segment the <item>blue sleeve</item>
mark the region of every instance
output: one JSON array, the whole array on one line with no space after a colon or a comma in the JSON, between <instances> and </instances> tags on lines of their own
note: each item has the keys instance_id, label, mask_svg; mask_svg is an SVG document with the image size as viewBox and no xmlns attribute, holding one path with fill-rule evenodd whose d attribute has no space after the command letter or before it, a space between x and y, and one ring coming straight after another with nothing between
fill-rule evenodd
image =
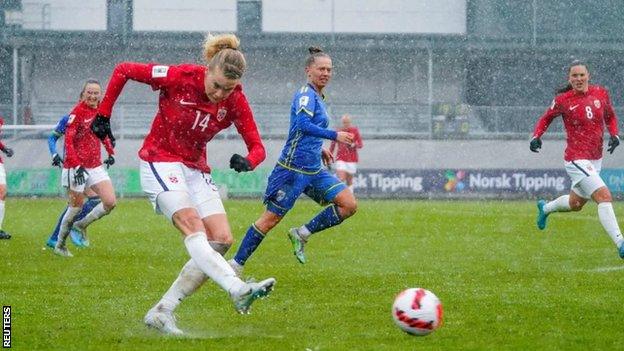
<instances>
[{"instance_id":1,"label":"blue sleeve","mask_svg":"<svg viewBox=\"0 0 624 351\"><path fill-rule=\"evenodd\" d=\"M300 130L305 134L317 137L331 140L335 140L338 135L335 131L319 127L311 122L311 118L314 116L314 112L316 108L316 101L315 94L309 87L305 86L295 95L293 103L295 108L295 127Z\"/></svg>"},{"instance_id":2,"label":"blue sleeve","mask_svg":"<svg viewBox=\"0 0 624 351\"><path fill-rule=\"evenodd\" d=\"M316 125L311 122L310 115L306 112L302 110L296 114L295 120L296 128L300 130L305 134L321 138L332 140L336 140L337 136L337 132L333 130L322 128Z\"/></svg>"},{"instance_id":3,"label":"blue sleeve","mask_svg":"<svg viewBox=\"0 0 624 351\"><path fill-rule=\"evenodd\" d=\"M59 138L64 135L69 115L64 115L59 121L53 132L50 135L48 139L48 147L51 155L57 154L56 145Z\"/></svg>"}]
</instances>

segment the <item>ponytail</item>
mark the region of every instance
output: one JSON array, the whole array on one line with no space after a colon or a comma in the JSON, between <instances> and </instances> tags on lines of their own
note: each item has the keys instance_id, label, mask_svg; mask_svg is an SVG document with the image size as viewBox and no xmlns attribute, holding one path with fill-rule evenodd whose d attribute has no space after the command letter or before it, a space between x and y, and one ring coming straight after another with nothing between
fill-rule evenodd
<instances>
[{"instance_id":1,"label":"ponytail","mask_svg":"<svg viewBox=\"0 0 624 351\"><path fill-rule=\"evenodd\" d=\"M308 48L309 55L307 58L305 63L306 67L308 67L314 63L316 58L319 57L330 57L328 54L323 51L320 47L316 46L312 46Z\"/></svg>"},{"instance_id":2,"label":"ponytail","mask_svg":"<svg viewBox=\"0 0 624 351\"><path fill-rule=\"evenodd\" d=\"M218 67L226 78L234 80L241 78L246 69L246 61L243 54L239 49L240 45L240 41L236 35L232 34L223 34L215 36L208 34L204 42L203 51L204 59L209 67L213 69Z\"/></svg>"}]
</instances>

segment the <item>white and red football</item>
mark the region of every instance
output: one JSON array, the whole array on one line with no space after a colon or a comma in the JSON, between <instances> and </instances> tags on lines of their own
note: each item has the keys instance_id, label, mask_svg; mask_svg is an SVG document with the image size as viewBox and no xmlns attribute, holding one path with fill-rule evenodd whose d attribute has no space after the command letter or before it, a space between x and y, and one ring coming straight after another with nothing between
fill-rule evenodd
<instances>
[{"instance_id":1,"label":"white and red football","mask_svg":"<svg viewBox=\"0 0 624 351\"><path fill-rule=\"evenodd\" d=\"M421 336L428 335L436 329L441 326L443 317L443 310L441 302L435 294L428 290L420 288L409 288L398 294L394 301L392 308L392 315L394 320L398 327L407 333L412 335Z\"/></svg>"}]
</instances>

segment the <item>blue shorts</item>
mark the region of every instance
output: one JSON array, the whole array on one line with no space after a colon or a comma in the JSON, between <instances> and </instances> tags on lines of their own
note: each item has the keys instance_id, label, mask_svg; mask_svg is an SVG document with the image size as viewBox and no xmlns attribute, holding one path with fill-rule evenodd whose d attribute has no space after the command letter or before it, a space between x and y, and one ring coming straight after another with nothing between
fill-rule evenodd
<instances>
[{"instance_id":1,"label":"blue shorts","mask_svg":"<svg viewBox=\"0 0 624 351\"><path fill-rule=\"evenodd\" d=\"M306 174L287 169L279 165L277 165L269 176L267 188L264 197L264 201L268 210L282 217L293 207L295 202L300 195L304 193L321 205L325 205L332 202L338 194L346 188L346 185L331 173L324 169L315 174Z\"/></svg>"}]
</instances>

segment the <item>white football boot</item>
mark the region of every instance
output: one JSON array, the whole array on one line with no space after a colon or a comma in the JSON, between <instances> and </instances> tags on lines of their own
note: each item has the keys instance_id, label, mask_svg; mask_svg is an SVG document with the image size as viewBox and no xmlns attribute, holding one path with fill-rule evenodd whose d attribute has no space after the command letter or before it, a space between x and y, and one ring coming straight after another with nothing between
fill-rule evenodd
<instances>
[{"instance_id":1,"label":"white football boot","mask_svg":"<svg viewBox=\"0 0 624 351\"><path fill-rule=\"evenodd\" d=\"M176 326L176 321L175 317L172 312L167 310L163 309L161 304L158 304L148 311L144 318L144 322L148 327L156 329L166 334L177 335L182 335L183 331Z\"/></svg>"},{"instance_id":2,"label":"white football boot","mask_svg":"<svg viewBox=\"0 0 624 351\"><path fill-rule=\"evenodd\" d=\"M259 282L247 282L237 291L229 293L236 310L241 314L249 314L251 305L256 299L267 297L271 292L276 282L275 278L269 278Z\"/></svg>"}]
</instances>

